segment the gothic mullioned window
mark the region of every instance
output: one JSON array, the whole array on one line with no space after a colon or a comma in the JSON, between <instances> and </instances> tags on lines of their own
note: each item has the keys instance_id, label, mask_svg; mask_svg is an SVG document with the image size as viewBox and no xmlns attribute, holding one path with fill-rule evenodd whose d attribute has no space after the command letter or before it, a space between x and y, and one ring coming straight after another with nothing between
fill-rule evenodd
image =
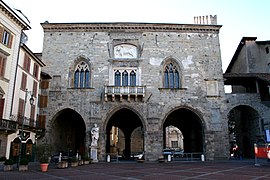
<instances>
[{"instance_id":1,"label":"gothic mullioned window","mask_svg":"<svg viewBox=\"0 0 270 180\"><path fill-rule=\"evenodd\" d=\"M136 70L115 70L114 77L114 85L117 86L136 86Z\"/></svg>"},{"instance_id":2,"label":"gothic mullioned window","mask_svg":"<svg viewBox=\"0 0 270 180\"><path fill-rule=\"evenodd\" d=\"M117 70L115 73L115 86L121 86L121 73Z\"/></svg>"},{"instance_id":3,"label":"gothic mullioned window","mask_svg":"<svg viewBox=\"0 0 270 180\"><path fill-rule=\"evenodd\" d=\"M130 73L130 86L136 86L136 73L132 70Z\"/></svg>"},{"instance_id":4,"label":"gothic mullioned window","mask_svg":"<svg viewBox=\"0 0 270 180\"><path fill-rule=\"evenodd\" d=\"M89 88L90 86L90 70L88 64L83 61L78 64L77 64L74 74L74 88Z\"/></svg>"},{"instance_id":5,"label":"gothic mullioned window","mask_svg":"<svg viewBox=\"0 0 270 180\"><path fill-rule=\"evenodd\" d=\"M128 86L128 74L126 70L122 73L122 86Z\"/></svg>"},{"instance_id":6,"label":"gothic mullioned window","mask_svg":"<svg viewBox=\"0 0 270 180\"><path fill-rule=\"evenodd\" d=\"M173 63L169 63L165 66L164 73L164 88L180 88L180 79L179 72L177 66L176 67Z\"/></svg>"}]
</instances>

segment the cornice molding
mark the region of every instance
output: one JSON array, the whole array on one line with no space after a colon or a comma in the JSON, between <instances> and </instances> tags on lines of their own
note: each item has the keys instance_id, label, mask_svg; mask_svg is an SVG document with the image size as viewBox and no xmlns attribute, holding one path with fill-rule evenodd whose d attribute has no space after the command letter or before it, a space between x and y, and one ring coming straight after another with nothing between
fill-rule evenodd
<instances>
[{"instance_id":1,"label":"cornice molding","mask_svg":"<svg viewBox=\"0 0 270 180\"><path fill-rule=\"evenodd\" d=\"M4 14L8 15L6 16L8 17L23 29L26 30L28 30L32 28L20 18L13 10L2 2L0 4L0 9L3 13Z\"/></svg>"},{"instance_id":2,"label":"cornice molding","mask_svg":"<svg viewBox=\"0 0 270 180\"><path fill-rule=\"evenodd\" d=\"M199 32L212 32L219 33L219 29L223 26L219 25L211 25L189 24L178 24L146 23L48 23L46 22L41 24L44 30L44 32Z\"/></svg>"}]
</instances>

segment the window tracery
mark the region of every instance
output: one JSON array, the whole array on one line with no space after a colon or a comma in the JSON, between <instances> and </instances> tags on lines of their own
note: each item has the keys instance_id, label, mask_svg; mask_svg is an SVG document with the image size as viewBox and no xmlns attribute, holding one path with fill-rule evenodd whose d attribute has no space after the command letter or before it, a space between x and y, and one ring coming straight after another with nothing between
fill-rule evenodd
<instances>
[{"instance_id":1,"label":"window tracery","mask_svg":"<svg viewBox=\"0 0 270 180\"><path fill-rule=\"evenodd\" d=\"M88 64L83 61L82 61L78 64L77 64L75 69L74 76L74 88L89 88L90 86L90 72Z\"/></svg>"},{"instance_id":2,"label":"window tracery","mask_svg":"<svg viewBox=\"0 0 270 180\"><path fill-rule=\"evenodd\" d=\"M166 65L164 69L164 88L180 88L180 80L179 71L176 65L172 62L171 62L167 64Z\"/></svg>"},{"instance_id":3,"label":"window tracery","mask_svg":"<svg viewBox=\"0 0 270 180\"><path fill-rule=\"evenodd\" d=\"M116 69L114 74L114 85L117 86L136 86L136 70L130 70Z\"/></svg>"}]
</instances>

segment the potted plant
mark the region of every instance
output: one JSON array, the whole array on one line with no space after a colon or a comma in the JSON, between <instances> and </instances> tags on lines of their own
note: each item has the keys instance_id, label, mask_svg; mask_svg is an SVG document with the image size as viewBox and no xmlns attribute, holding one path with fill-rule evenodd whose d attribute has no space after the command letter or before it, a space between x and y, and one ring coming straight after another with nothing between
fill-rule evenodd
<instances>
[{"instance_id":1,"label":"potted plant","mask_svg":"<svg viewBox=\"0 0 270 180\"><path fill-rule=\"evenodd\" d=\"M78 166L78 158L75 156L74 155L71 159L71 167L75 167Z\"/></svg>"},{"instance_id":2,"label":"potted plant","mask_svg":"<svg viewBox=\"0 0 270 180\"><path fill-rule=\"evenodd\" d=\"M142 163L144 163L145 160L144 155L140 157L138 157L137 162Z\"/></svg>"},{"instance_id":3,"label":"potted plant","mask_svg":"<svg viewBox=\"0 0 270 180\"><path fill-rule=\"evenodd\" d=\"M46 143L44 144L40 144L42 145L37 146L37 156L40 162L41 171L43 172L47 172L50 159L50 158L52 155L52 146Z\"/></svg>"},{"instance_id":4,"label":"potted plant","mask_svg":"<svg viewBox=\"0 0 270 180\"><path fill-rule=\"evenodd\" d=\"M90 159L88 155L87 155L83 157L84 163L85 164L90 164L91 163Z\"/></svg>"},{"instance_id":5,"label":"potted plant","mask_svg":"<svg viewBox=\"0 0 270 180\"><path fill-rule=\"evenodd\" d=\"M162 163L165 162L165 159L163 155L162 155L158 158L158 162Z\"/></svg>"},{"instance_id":6,"label":"potted plant","mask_svg":"<svg viewBox=\"0 0 270 180\"><path fill-rule=\"evenodd\" d=\"M26 158L22 158L20 161L19 167L19 171L28 171L28 166L29 160Z\"/></svg>"},{"instance_id":7,"label":"potted plant","mask_svg":"<svg viewBox=\"0 0 270 180\"><path fill-rule=\"evenodd\" d=\"M5 160L6 162L6 158L7 157L4 156L0 157L0 164L4 164Z\"/></svg>"},{"instance_id":8,"label":"potted plant","mask_svg":"<svg viewBox=\"0 0 270 180\"><path fill-rule=\"evenodd\" d=\"M6 159L4 163L4 171L12 171L13 169L13 165L14 163L12 159Z\"/></svg>"}]
</instances>

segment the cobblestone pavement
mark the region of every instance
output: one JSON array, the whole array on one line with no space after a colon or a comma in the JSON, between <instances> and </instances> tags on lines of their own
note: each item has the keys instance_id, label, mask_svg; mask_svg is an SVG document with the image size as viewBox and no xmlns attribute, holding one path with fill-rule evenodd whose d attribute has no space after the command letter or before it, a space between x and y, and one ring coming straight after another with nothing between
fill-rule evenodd
<instances>
[{"instance_id":1,"label":"cobblestone pavement","mask_svg":"<svg viewBox=\"0 0 270 180\"><path fill-rule=\"evenodd\" d=\"M69 167L65 169L57 169L54 165L50 165L48 172L41 172L38 163L31 163L29 166L29 170L25 172L19 172L14 164L14 171L6 172L3 171L3 164L0 168L0 180L27 179L55 180L61 179L64 180L70 180L74 179L79 180L87 179L104 180L111 179L109 180L128 179L136 180L159 179L165 180L168 179L172 180L175 179L228 179L232 180L237 179L251 179L255 180L270 179L270 163L265 162L259 166L255 166L252 160L230 160L226 161L218 161L196 162L176 162L154 163L121 162L117 163L108 163L102 162L74 167Z\"/></svg>"}]
</instances>

